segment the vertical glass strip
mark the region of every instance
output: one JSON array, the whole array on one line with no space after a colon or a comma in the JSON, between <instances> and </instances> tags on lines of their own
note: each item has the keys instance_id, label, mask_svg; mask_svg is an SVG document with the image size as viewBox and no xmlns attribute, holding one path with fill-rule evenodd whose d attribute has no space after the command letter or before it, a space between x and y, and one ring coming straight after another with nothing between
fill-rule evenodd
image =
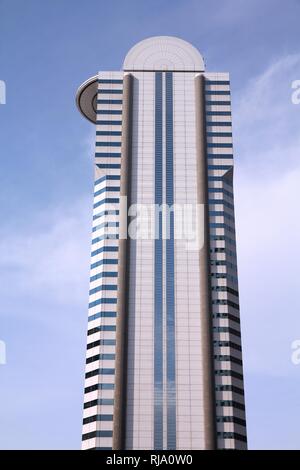
<instances>
[{"instance_id":1,"label":"vertical glass strip","mask_svg":"<svg viewBox=\"0 0 300 470\"><path fill-rule=\"evenodd\" d=\"M173 76L172 72L166 72L166 203L169 209L170 219L167 218L167 226L169 222L167 229L166 252L166 348L166 367L167 389L167 449L176 449L176 398L175 375L175 309L174 276L174 213L173 209L174 199L173 155Z\"/></svg>"},{"instance_id":2,"label":"vertical glass strip","mask_svg":"<svg viewBox=\"0 0 300 470\"><path fill-rule=\"evenodd\" d=\"M159 210L158 226L155 230L159 237L155 239L155 259L154 274L155 278L154 309L154 450L158 450L163 449L163 278L163 253L162 230L162 214ZM163 191L162 178L163 171L162 158L162 72L156 72L155 75L155 202L156 208L162 204Z\"/></svg>"}]
</instances>

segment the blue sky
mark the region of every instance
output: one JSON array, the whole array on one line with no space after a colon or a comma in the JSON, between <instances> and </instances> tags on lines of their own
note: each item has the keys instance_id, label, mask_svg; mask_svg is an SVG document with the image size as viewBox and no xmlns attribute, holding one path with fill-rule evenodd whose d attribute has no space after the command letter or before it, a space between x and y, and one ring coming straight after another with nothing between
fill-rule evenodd
<instances>
[{"instance_id":1,"label":"blue sky","mask_svg":"<svg viewBox=\"0 0 300 470\"><path fill-rule=\"evenodd\" d=\"M284 2L277 0L157 0L147 1L57 0L0 0L0 79L7 83L7 105L0 105L1 191L0 200L1 221L0 232L0 337L7 345L7 364L0 367L0 449L27 449L80 448L86 324L87 313L93 173L93 128L76 110L74 99L77 87L99 70L119 70L129 48L140 40L153 35L175 35L191 42L204 55L208 71L231 72L235 157L235 189L241 305L249 448L300 448L298 426L300 414L300 367L291 363L291 342L300 338L300 321L298 295L300 288L298 267L300 259L298 203L300 195L300 105L293 105L291 99L291 82L300 78L299 24L300 0Z\"/></svg>"}]
</instances>

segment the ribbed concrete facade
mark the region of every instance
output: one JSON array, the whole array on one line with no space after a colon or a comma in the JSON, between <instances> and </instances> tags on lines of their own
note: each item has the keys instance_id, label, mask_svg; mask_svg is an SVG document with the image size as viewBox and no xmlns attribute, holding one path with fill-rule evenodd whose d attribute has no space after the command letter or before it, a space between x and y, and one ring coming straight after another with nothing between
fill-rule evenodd
<instances>
[{"instance_id":1,"label":"ribbed concrete facade","mask_svg":"<svg viewBox=\"0 0 300 470\"><path fill-rule=\"evenodd\" d=\"M82 114L96 124L95 187L87 355L82 449L246 449L246 431L236 256L233 190L233 155L229 75L225 73L206 73L201 55L193 46L177 38L158 37L140 42L127 54L122 72L101 72L83 84L78 91L77 102ZM139 231L139 236L123 238L124 226L134 220L127 208L148 208L154 205L170 207L201 207L201 246L191 246L185 237L178 237L179 217L175 210L168 215L163 211L151 218L155 232L155 238ZM124 195L129 206L124 205Z\"/></svg>"}]
</instances>

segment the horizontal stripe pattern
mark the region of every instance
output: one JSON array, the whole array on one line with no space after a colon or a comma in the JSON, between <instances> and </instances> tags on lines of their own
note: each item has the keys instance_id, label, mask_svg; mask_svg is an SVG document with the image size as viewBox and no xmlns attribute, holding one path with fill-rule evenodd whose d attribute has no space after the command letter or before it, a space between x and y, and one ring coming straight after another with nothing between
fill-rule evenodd
<instances>
[{"instance_id":1,"label":"horizontal stripe pattern","mask_svg":"<svg viewBox=\"0 0 300 470\"><path fill-rule=\"evenodd\" d=\"M238 293L236 258L235 228L232 179L225 177L232 171L233 165L231 111L229 80L209 77L206 81L205 93L206 99L207 158L208 168L208 178L210 249L210 261L213 322L215 378L217 417L216 423L217 427L218 448L231 448L233 441L246 442L246 430L239 435L235 432L237 423L241 431L245 425L245 417L240 415L244 410L244 405L237 402L233 398L238 391L243 401L243 376L241 354ZM227 432L229 425L233 432ZM228 416L228 406L232 410ZM228 428L224 432L224 422ZM232 400L224 400L230 396ZM229 386L228 379L233 383Z\"/></svg>"},{"instance_id":2,"label":"horizontal stripe pattern","mask_svg":"<svg viewBox=\"0 0 300 470\"><path fill-rule=\"evenodd\" d=\"M118 246L120 183L122 125L123 83L122 74L100 74L98 84L95 156L96 177L94 187L93 217L90 284L89 295L88 333L85 381L85 397L82 441L99 438L96 447L93 440L83 448L112 448L113 397L114 387L116 334L118 265ZM99 421L103 422L99 431L89 431L91 424ZM92 393L97 391L98 395L96 400L87 399Z\"/></svg>"}]
</instances>

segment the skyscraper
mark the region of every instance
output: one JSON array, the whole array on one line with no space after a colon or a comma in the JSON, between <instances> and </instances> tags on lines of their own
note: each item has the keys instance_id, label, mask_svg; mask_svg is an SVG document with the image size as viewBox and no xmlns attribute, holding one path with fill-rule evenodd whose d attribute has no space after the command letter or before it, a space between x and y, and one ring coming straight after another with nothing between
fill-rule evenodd
<instances>
[{"instance_id":1,"label":"skyscraper","mask_svg":"<svg viewBox=\"0 0 300 470\"><path fill-rule=\"evenodd\" d=\"M82 449L243 449L247 448L236 254L233 188L233 154L229 74L225 73L207 73L201 54L192 45L178 38L163 36L150 38L136 44L128 53L121 72L100 72L81 85L77 93L77 105L82 114L96 125L95 176L85 390ZM179 236L179 224L185 230L189 224L186 214L191 207L196 208L197 244L190 243L191 228ZM129 236L127 228L135 219L139 210L140 221ZM151 221L154 237L139 228ZM151 211L151 207L165 207L167 210Z\"/></svg>"}]
</instances>

